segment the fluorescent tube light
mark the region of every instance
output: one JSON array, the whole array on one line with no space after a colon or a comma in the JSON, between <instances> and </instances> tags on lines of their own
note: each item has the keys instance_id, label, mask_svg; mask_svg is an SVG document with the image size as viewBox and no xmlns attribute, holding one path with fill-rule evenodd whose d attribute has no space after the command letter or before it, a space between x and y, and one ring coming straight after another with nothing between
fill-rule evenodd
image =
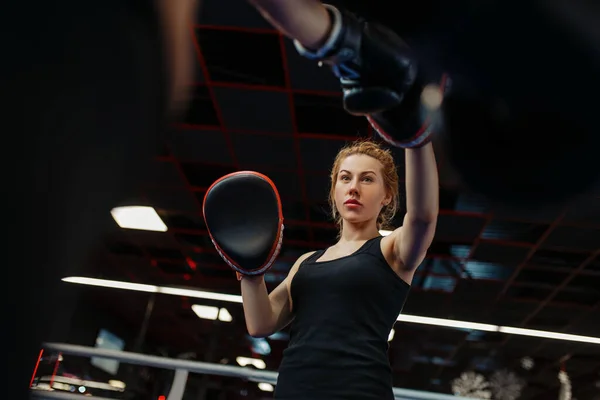
<instances>
[{"instance_id":1,"label":"fluorescent tube light","mask_svg":"<svg viewBox=\"0 0 600 400\"><path fill-rule=\"evenodd\" d=\"M476 330L526 336L594 344L600 344L600 337L594 337L519 328L465 321L419 316L404 314L400 314L396 321L403 322L421 324L460 329ZM214 300L235 303L242 303L242 297L238 295L234 295L188 289L175 288L99 279L82 277L68 277L61 279L65 282L119 289L184 296L209 300ZM216 308L218 316L224 315L221 320L224 321L231 316L228 311L223 308L220 310ZM226 310L226 314L221 310Z\"/></svg>"}]
</instances>

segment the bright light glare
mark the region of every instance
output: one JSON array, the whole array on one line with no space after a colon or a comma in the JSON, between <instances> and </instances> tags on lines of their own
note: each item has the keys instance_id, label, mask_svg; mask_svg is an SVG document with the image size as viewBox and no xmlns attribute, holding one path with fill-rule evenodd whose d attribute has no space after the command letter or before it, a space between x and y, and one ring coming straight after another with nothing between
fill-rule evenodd
<instances>
[{"instance_id":1,"label":"bright light glare","mask_svg":"<svg viewBox=\"0 0 600 400\"><path fill-rule=\"evenodd\" d=\"M219 308L215 307L202 305L194 304L191 308L198 317L202 319L215 320L216 320L219 313Z\"/></svg>"},{"instance_id":2,"label":"bright light glare","mask_svg":"<svg viewBox=\"0 0 600 400\"><path fill-rule=\"evenodd\" d=\"M225 308L221 308L219 311L218 319L221 321L226 322L231 322L233 319L231 315L227 309Z\"/></svg>"},{"instance_id":3,"label":"bright light glare","mask_svg":"<svg viewBox=\"0 0 600 400\"><path fill-rule=\"evenodd\" d=\"M116 223L122 228L162 232L167 232L167 227L155 210L154 208L145 206L124 206L111 209L111 214Z\"/></svg>"},{"instance_id":4,"label":"bright light glare","mask_svg":"<svg viewBox=\"0 0 600 400\"><path fill-rule=\"evenodd\" d=\"M244 367L250 365L254 366L258 369L264 369L266 368L266 364L263 360L254 358L251 358L239 356L240 357L236 357L236 361L240 366Z\"/></svg>"},{"instance_id":5,"label":"bright light glare","mask_svg":"<svg viewBox=\"0 0 600 400\"><path fill-rule=\"evenodd\" d=\"M272 392L274 391L274 387L271 384L267 383L258 383L258 386L260 390L268 392Z\"/></svg>"}]
</instances>

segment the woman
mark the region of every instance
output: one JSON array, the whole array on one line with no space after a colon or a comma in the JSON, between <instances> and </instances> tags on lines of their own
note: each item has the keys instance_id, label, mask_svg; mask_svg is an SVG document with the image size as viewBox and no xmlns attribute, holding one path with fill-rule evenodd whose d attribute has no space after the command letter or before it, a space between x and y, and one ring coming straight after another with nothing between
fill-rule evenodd
<instances>
[{"instance_id":1,"label":"woman","mask_svg":"<svg viewBox=\"0 0 600 400\"><path fill-rule=\"evenodd\" d=\"M438 178L434 152L430 143L420 148L406 150L406 196L407 210L402 227L395 229L390 235L383 237L378 233L395 215L399 202L398 177L392 154L372 141L360 141L343 148L338 154L332 169L329 201L333 215L340 229L338 242L329 248L305 254L296 261L285 280L268 295L263 277L243 277L241 283L244 310L248 331L253 336L268 336L291 323L290 343L284 353L275 394L276 399L311 399L315 400L354 399L393 399L391 371L387 354L388 345L387 338L406 300L415 270L424 258L433 238L438 214Z\"/></svg>"}]
</instances>

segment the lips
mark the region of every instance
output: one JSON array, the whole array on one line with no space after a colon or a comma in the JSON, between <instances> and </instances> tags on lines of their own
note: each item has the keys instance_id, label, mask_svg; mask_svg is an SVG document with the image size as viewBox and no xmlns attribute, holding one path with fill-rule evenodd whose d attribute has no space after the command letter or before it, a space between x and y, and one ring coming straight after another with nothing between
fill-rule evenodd
<instances>
[{"instance_id":1,"label":"lips","mask_svg":"<svg viewBox=\"0 0 600 400\"><path fill-rule=\"evenodd\" d=\"M345 205L358 205L356 206L363 205L360 202L354 199L350 199L344 202Z\"/></svg>"}]
</instances>

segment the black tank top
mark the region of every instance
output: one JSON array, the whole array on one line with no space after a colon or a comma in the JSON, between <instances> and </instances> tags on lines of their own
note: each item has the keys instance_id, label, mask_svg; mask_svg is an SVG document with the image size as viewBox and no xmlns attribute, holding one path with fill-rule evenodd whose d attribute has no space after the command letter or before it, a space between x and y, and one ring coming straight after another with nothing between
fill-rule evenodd
<instances>
[{"instance_id":1,"label":"black tank top","mask_svg":"<svg viewBox=\"0 0 600 400\"><path fill-rule=\"evenodd\" d=\"M392 390L392 375L388 355L388 336L405 303L410 286L393 271L385 259L380 248L381 236L369 240L353 254L330 261L316 262L326 251L318 251L302 262L291 283L294 319L291 326L289 347L284 351L274 398L284 400L363 400L370 399L385 400L394 398Z\"/></svg>"}]
</instances>

